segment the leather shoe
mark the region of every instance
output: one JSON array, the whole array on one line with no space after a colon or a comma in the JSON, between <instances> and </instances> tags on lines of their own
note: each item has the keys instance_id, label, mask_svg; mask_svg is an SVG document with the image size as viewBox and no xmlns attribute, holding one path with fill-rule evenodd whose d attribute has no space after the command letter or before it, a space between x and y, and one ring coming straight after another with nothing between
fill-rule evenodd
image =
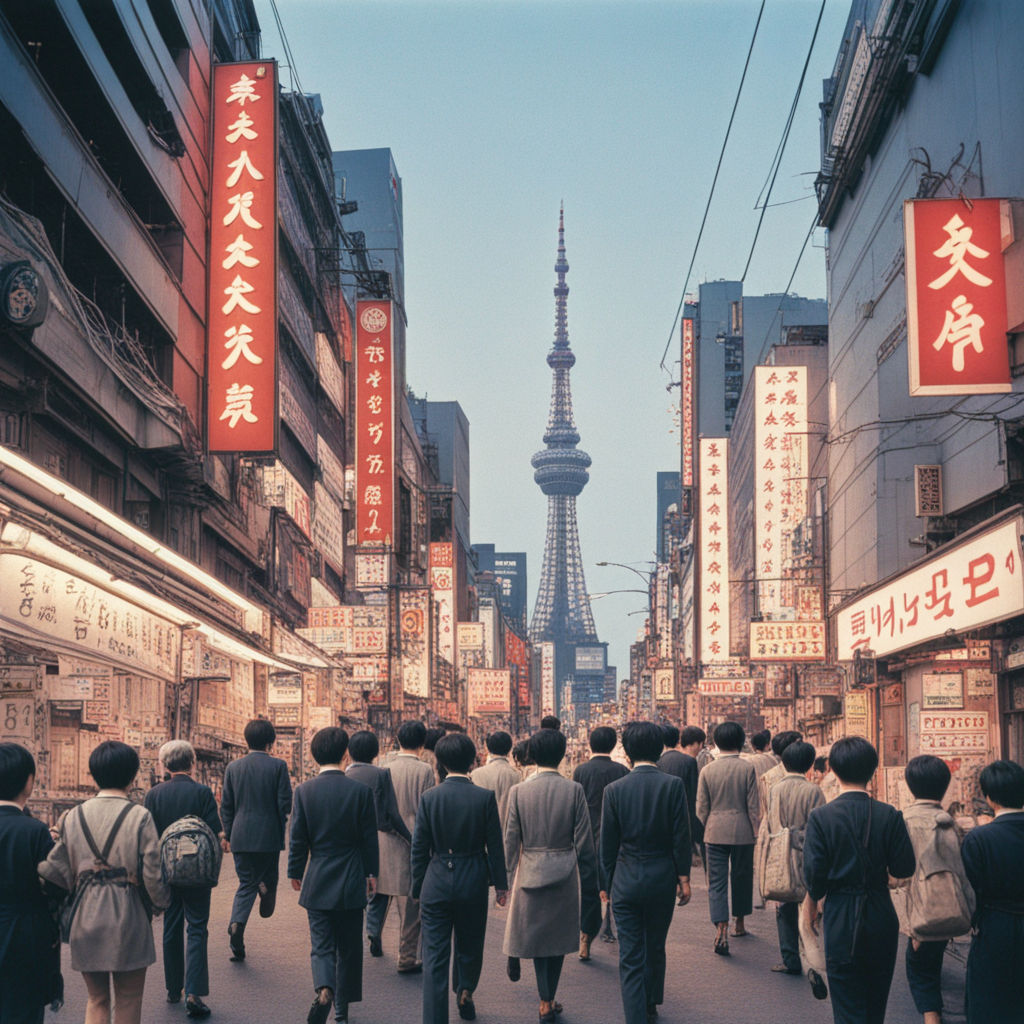
<instances>
[{"instance_id":1,"label":"leather shoe","mask_svg":"<svg viewBox=\"0 0 1024 1024\"><path fill-rule=\"evenodd\" d=\"M807 977L811 987L812 993L817 1000L825 1000L828 996L828 992L826 984L818 972L809 968L807 972Z\"/></svg>"},{"instance_id":2,"label":"leather shoe","mask_svg":"<svg viewBox=\"0 0 1024 1024\"><path fill-rule=\"evenodd\" d=\"M212 1011L198 996L193 995L189 995L186 1000L186 1013L189 1018L195 1018L199 1019L209 1017Z\"/></svg>"},{"instance_id":3,"label":"leather shoe","mask_svg":"<svg viewBox=\"0 0 1024 1024\"><path fill-rule=\"evenodd\" d=\"M802 975L802 968L790 968L783 964L777 964L771 967L771 971L774 973L781 973L791 975Z\"/></svg>"},{"instance_id":4,"label":"leather shoe","mask_svg":"<svg viewBox=\"0 0 1024 1024\"><path fill-rule=\"evenodd\" d=\"M307 1024L325 1024L330 1013L334 994L330 988L323 987L318 990L317 995L314 999L307 1017Z\"/></svg>"},{"instance_id":5,"label":"leather shoe","mask_svg":"<svg viewBox=\"0 0 1024 1024\"><path fill-rule=\"evenodd\" d=\"M170 1004L176 1004L180 1002L182 997L182 993L180 990L177 992L168 991L167 993L166 1002Z\"/></svg>"},{"instance_id":6,"label":"leather shoe","mask_svg":"<svg viewBox=\"0 0 1024 1024\"><path fill-rule=\"evenodd\" d=\"M340 1010L336 1011L335 1024L347 1024L348 1020L348 1003L342 1003Z\"/></svg>"},{"instance_id":7,"label":"leather shoe","mask_svg":"<svg viewBox=\"0 0 1024 1024\"><path fill-rule=\"evenodd\" d=\"M591 959L590 951L591 947L591 939L587 934L581 932L580 939L579 951L578 955L580 960L585 962Z\"/></svg>"},{"instance_id":8,"label":"leather shoe","mask_svg":"<svg viewBox=\"0 0 1024 1024\"><path fill-rule=\"evenodd\" d=\"M244 935L245 923L234 922L229 925L228 933L229 935L229 943L232 955L231 962L239 962L244 961L246 955L243 937Z\"/></svg>"},{"instance_id":9,"label":"leather shoe","mask_svg":"<svg viewBox=\"0 0 1024 1024\"><path fill-rule=\"evenodd\" d=\"M521 962L519 957L507 957L507 974L511 982L519 982L521 975Z\"/></svg>"},{"instance_id":10,"label":"leather shoe","mask_svg":"<svg viewBox=\"0 0 1024 1024\"><path fill-rule=\"evenodd\" d=\"M268 887L265 882L260 882L258 886L259 906L259 915L263 918L269 918L273 915L276 905L276 886L272 888Z\"/></svg>"},{"instance_id":11,"label":"leather shoe","mask_svg":"<svg viewBox=\"0 0 1024 1024\"><path fill-rule=\"evenodd\" d=\"M460 1018L464 1020L476 1020L476 1015L475 1004L472 997L472 993L467 989L462 989L458 995L458 1010Z\"/></svg>"},{"instance_id":12,"label":"leather shoe","mask_svg":"<svg viewBox=\"0 0 1024 1024\"><path fill-rule=\"evenodd\" d=\"M368 938L370 955L375 958L378 958L383 956L382 944L381 937L370 935Z\"/></svg>"}]
</instances>

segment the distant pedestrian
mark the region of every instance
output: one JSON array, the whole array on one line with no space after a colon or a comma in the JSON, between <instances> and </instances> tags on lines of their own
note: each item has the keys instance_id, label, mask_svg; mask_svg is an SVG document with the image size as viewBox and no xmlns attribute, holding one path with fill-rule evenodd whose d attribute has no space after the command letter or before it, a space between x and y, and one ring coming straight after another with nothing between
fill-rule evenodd
<instances>
[{"instance_id":1,"label":"distant pedestrian","mask_svg":"<svg viewBox=\"0 0 1024 1024\"><path fill-rule=\"evenodd\" d=\"M435 773L437 782L443 781L444 776L435 754L435 748L437 741L447 733L443 728L427 728L426 730L422 758L432 769Z\"/></svg>"},{"instance_id":2,"label":"distant pedestrian","mask_svg":"<svg viewBox=\"0 0 1024 1024\"><path fill-rule=\"evenodd\" d=\"M473 770L470 776L474 784L492 790L496 797L502 829L504 830L507 814L509 795L511 788L522 780L520 774L513 766L509 758L513 743L510 734L504 731L494 731L487 735L485 742L488 753L486 764Z\"/></svg>"},{"instance_id":3,"label":"distant pedestrian","mask_svg":"<svg viewBox=\"0 0 1024 1024\"><path fill-rule=\"evenodd\" d=\"M888 878L909 878L915 867L914 852L901 814L889 805L870 798L866 788L878 765L877 750L862 737L846 737L833 743L828 759L841 785L840 795L832 802L816 808L809 815L804 844L804 873L808 894L801 909L813 934L817 934L821 900L825 899L823 920L826 963L835 1024L883 1024L898 949L898 921L888 889Z\"/></svg>"},{"instance_id":4,"label":"distant pedestrian","mask_svg":"<svg viewBox=\"0 0 1024 1024\"><path fill-rule=\"evenodd\" d=\"M292 802L291 782L286 762L269 754L276 739L276 732L271 722L258 718L247 723L243 732L249 751L245 756L229 763L225 769L221 809L226 852L232 852L238 883L231 911L228 933L232 961L245 960L244 934L252 908L258 897L260 918L269 918L274 912L278 887L280 854L285 844L285 828Z\"/></svg>"},{"instance_id":5,"label":"distant pedestrian","mask_svg":"<svg viewBox=\"0 0 1024 1024\"><path fill-rule=\"evenodd\" d=\"M598 876L595 850L586 798L580 785L563 777L558 770L566 750L566 738L559 730L541 729L530 740L531 754L539 769L531 783L518 785L510 791L504 846L511 893L503 950L506 956L533 959L540 1003L539 1020L551 1024L562 1009L555 999L565 954L574 951L577 945L577 922L589 912L599 919Z\"/></svg>"},{"instance_id":6,"label":"distant pedestrian","mask_svg":"<svg viewBox=\"0 0 1024 1024\"><path fill-rule=\"evenodd\" d=\"M645 1024L656 1016L663 1000L666 963L665 943L678 897L689 903L691 851L683 782L658 770L656 763L664 747L660 727L650 722L630 722L623 730L622 743L633 770L607 787L604 796L601 829L600 862L603 892L610 896L619 931L619 976L626 1024Z\"/></svg>"},{"instance_id":7,"label":"distant pedestrian","mask_svg":"<svg viewBox=\"0 0 1024 1024\"><path fill-rule=\"evenodd\" d=\"M779 760L770 750L770 744L772 737L770 730L766 729L752 735L750 740L753 753L748 757L755 768L755 772L758 778L779 764Z\"/></svg>"},{"instance_id":8,"label":"distant pedestrian","mask_svg":"<svg viewBox=\"0 0 1024 1024\"><path fill-rule=\"evenodd\" d=\"M721 955L728 956L729 886L731 877L732 912L735 918L733 936L746 936L745 919L753 909L753 850L759 823L757 779L753 765L739 757L745 738L744 729L736 722L725 722L715 728L714 741L721 754L699 774L696 815L703 825L707 862L709 906L712 921L717 930L713 951Z\"/></svg>"},{"instance_id":9,"label":"distant pedestrian","mask_svg":"<svg viewBox=\"0 0 1024 1024\"><path fill-rule=\"evenodd\" d=\"M209 995L209 979L207 947L212 887L185 888L170 886L171 901L164 915L162 937L164 974L168 1003L178 1003L184 987L187 1015L193 1018L205 1018L211 1013L201 997ZM159 836L180 819L192 815L201 818L220 840L224 835L215 800L209 787L193 781L192 774L195 763L195 753L191 744L184 740L172 740L160 747L159 760L171 777L146 792L145 807L151 812ZM187 924L187 949L185 936Z\"/></svg>"},{"instance_id":10,"label":"distant pedestrian","mask_svg":"<svg viewBox=\"0 0 1024 1024\"><path fill-rule=\"evenodd\" d=\"M423 793L413 833L412 854L412 896L420 900L422 925L424 972L422 1014L423 1024L448 1024L448 993L449 971L460 1017L472 1021L476 1015L474 996L481 975L488 911L488 888L493 885L499 906L506 905L508 885L497 804L493 792L473 785L468 772L476 757L476 747L465 733L451 733L438 741L435 754L447 773L444 783Z\"/></svg>"},{"instance_id":11,"label":"distant pedestrian","mask_svg":"<svg viewBox=\"0 0 1024 1024\"><path fill-rule=\"evenodd\" d=\"M706 874L706 857L703 839L703 825L696 815L696 799L700 767L697 757L704 747L707 738L704 730L697 726L687 725L681 731L679 743L680 752L687 760L683 780L686 793L691 832L691 839L695 852L699 855Z\"/></svg>"},{"instance_id":12,"label":"distant pedestrian","mask_svg":"<svg viewBox=\"0 0 1024 1024\"><path fill-rule=\"evenodd\" d=\"M337 726L320 729L312 738L310 751L320 768L319 774L296 788L291 827L287 872L292 888L300 893L299 905L306 909L311 942L311 963L315 995L306 1024L325 1024L333 1001L336 1024L347 1023L350 1004L362 999L362 910L375 891L378 868L378 837L371 790L346 776L340 767L350 740L345 730Z\"/></svg>"},{"instance_id":13,"label":"distant pedestrian","mask_svg":"<svg viewBox=\"0 0 1024 1024\"><path fill-rule=\"evenodd\" d=\"M72 969L82 972L88 994L85 1024L110 1024L112 1011L117 1024L140 1024L146 970L156 959L151 917L170 904L170 892L161 880L159 840L151 812L129 800L128 794L141 764L134 748L112 739L99 744L89 756L89 770L98 788L97 795L69 811L60 822L58 840L38 870L43 880L79 896L71 922L69 943Z\"/></svg>"},{"instance_id":14,"label":"distant pedestrian","mask_svg":"<svg viewBox=\"0 0 1024 1024\"><path fill-rule=\"evenodd\" d=\"M608 726L598 726L590 732L589 745L592 753L589 760L575 768L572 778L582 786L587 802L595 848L600 851L600 832L604 792L609 784L629 774L629 769L624 765L610 759L617 743L616 730ZM616 942L613 925L611 901L605 900L603 922L581 921L579 958L584 961L590 960L591 941L599 934L606 942Z\"/></svg>"},{"instance_id":15,"label":"distant pedestrian","mask_svg":"<svg viewBox=\"0 0 1024 1024\"><path fill-rule=\"evenodd\" d=\"M786 747L792 743L802 740L802 735L799 731L789 730L777 734L771 741L771 746L775 764L763 773L758 773L759 801L760 816L764 817L768 804L768 797L771 787L787 775L785 767L782 763L782 754Z\"/></svg>"},{"instance_id":16,"label":"distant pedestrian","mask_svg":"<svg viewBox=\"0 0 1024 1024\"><path fill-rule=\"evenodd\" d=\"M19 743L0 742L0 907L0 1020L7 1024L42 1024L45 1005L61 994L59 931L48 913L47 901L39 884L37 867L47 856L54 844L46 824L23 813L33 790L36 770L33 755Z\"/></svg>"},{"instance_id":17,"label":"distant pedestrian","mask_svg":"<svg viewBox=\"0 0 1024 1024\"><path fill-rule=\"evenodd\" d=\"M968 1024L1021 1024L1024 1020L1024 872L1020 869L1024 861L1024 767L1010 760L998 760L985 767L979 777L980 788L996 817L990 823L970 830L964 841L962 851L965 870L977 896L976 930L972 939L967 968L966 1000Z\"/></svg>"},{"instance_id":18,"label":"distant pedestrian","mask_svg":"<svg viewBox=\"0 0 1024 1024\"><path fill-rule=\"evenodd\" d=\"M512 752L513 760L522 780L528 779L537 770L531 759L529 753L529 738L518 741L514 746Z\"/></svg>"},{"instance_id":19,"label":"distant pedestrian","mask_svg":"<svg viewBox=\"0 0 1024 1024\"><path fill-rule=\"evenodd\" d=\"M560 730L561 724L560 719L553 715L547 715L541 718L540 728L545 729Z\"/></svg>"}]
</instances>

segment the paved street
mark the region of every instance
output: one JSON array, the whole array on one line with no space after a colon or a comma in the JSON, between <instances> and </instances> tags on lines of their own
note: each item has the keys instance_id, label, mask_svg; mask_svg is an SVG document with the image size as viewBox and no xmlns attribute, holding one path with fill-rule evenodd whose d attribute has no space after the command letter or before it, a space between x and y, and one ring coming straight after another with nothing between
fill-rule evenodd
<instances>
[{"instance_id":1,"label":"paved street","mask_svg":"<svg viewBox=\"0 0 1024 1024\"><path fill-rule=\"evenodd\" d=\"M731 940L732 958L714 956L702 872L694 873L694 899L689 907L677 911L670 934L666 1002L659 1017L663 1024L742 1024L756 1021L760 1024L830 1024L829 1003L814 1000L805 979L771 974L769 968L778 961L774 914L756 910L750 924L751 937ZM228 960L226 929L234 878L230 858L226 858L221 884L214 894L211 930L211 1023L302 1024L312 996L305 917L290 886L281 890L277 913L269 922L253 917L246 938L248 958L242 965ZM364 958L364 1001L353 1008L352 1024L416 1024L420 1018L420 976L400 976L394 971L397 948L396 915L390 915L385 931L383 959ZM574 956L567 958L558 996L565 1007L564 1024L616 1024L623 1019L617 984L616 947L597 942L592 962L582 965ZM536 1019L537 1003L531 965L524 961L522 981L514 985L507 980L500 948L505 912L495 906L491 912L484 977L476 997L480 1024L528 1024ZM144 1024L179 1024L187 1019L182 1005L166 1005L160 961L148 971ZM907 986L900 955L887 1020L899 1024L918 1022ZM68 1002L58 1018L47 1014L47 1021L80 1024L84 1016L84 984L65 967ZM947 1005L961 1008L963 969L947 957ZM959 1013L946 1013L947 1024L963 1020ZM460 1020L452 1005L451 1019Z\"/></svg>"}]
</instances>

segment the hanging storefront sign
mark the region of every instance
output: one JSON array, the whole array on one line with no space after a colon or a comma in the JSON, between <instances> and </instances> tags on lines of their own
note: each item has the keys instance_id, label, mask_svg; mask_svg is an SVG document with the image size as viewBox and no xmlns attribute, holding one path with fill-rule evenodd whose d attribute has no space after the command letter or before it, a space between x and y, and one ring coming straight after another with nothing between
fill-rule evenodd
<instances>
[{"instance_id":1,"label":"hanging storefront sign","mask_svg":"<svg viewBox=\"0 0 1024 1024\"><path fill-rule=\"evenodd\" d=\"M750 627L750 660L755 661L824 661L826 657L826 629L823 621L751 622Z\"/></svg>"},{"instance_id":2,"label":"hanging storefront sign","mask_svg":"<svg viewBox=\"0 0 1024 1024\"><path fill-rule=\"evenodd\" d=\"M700 630L700 661L705 662L720 662L729 660L730 636L729 538L728 440L724 438L701 438L699 465L700 489L699 514L700 576L699 584Z\"/></svg>"},{"instance_id":3,"label":"hanging storefront sign","mask_svg":"<svg viewBox=\"0 0 1024 1024\"><path fill-rule=\"evenodd\" d=\"M541 715L555 715L555 643L545 641L540 644L541 658Z\"/></svg>"},{"instance_id":4,"label":"hanging storefront sign","mask_svg":"<svg viewBox=\"0 0 1024 1024\"><path fill-rule=\"evenodd\" d=\"M915 517L938 517L943 515L942 465L914 465L915 479Z\"/></svg>"},{"instance_id":5,"label":"hanging storefront sign","mask_svg":"<svg viewBox=\"0 0 1024 1024\"><path fill-rule=\"evenodd\" d=\"M938 672L922 674L922 695L921 706L925 709L963 709L964 692L963 687L963 675L959 672Z\"/></svg>"},{"instance_id":6,"label":"hanging storefront sign","mask_svg":"<svg viewBox=\"0 0 1024 1024\"><path fill-rule=\"evenodd\" d=\"M459 650L482 649L484 645L484 624L477 622L458 622L457 627L457 642Z\"/></svg>"},{"instance_id":7,"label":"hanging storefront sign","mask_svg":"<svg viewBox=\"0 0 1024 1024\"><path fill-rule=\"evenodd\" d=\"M920 716L920 749L922 754L947 755L970 754L986 754L989 748L990 732L988 713L981 711L969 712L927 711L922 709Z\"/></svg>"},{"instance_id":8,"label":"hanging storefront sign","mask_svg":"<svg viewBox=\"0 0 1024 1024\"><path fill-rule=\"evenodd\" d=\"M698 693L703 696L716 697L753 697L755 692L755 684L752 678L702 678L698 682Z\"/></svg>"},{"instance_id":9,"label":"hanging storefront sign","mask_svg":"<svg viewBox=\"0 0 1024 1024\"><path fill-rule=\"evenodd\" d=\"M1007 295L1003 253L1005 236L1010 235L1010 213L1007 199L909 199L904 205L905 266L910 395L999 393L1011 391L1007 330Z\"/></svg>"},{"instance_id":10,"label":"hanging storefront sign","mask_svg":"<svg viewBox=\"0 0 1024 1024\"><path fill-rule=\"evenodd\" d=\"M506 624L505 629L505 659L512 672L513 691L517 696L517 702L520 707L528 707L530 703L530 660L528 643Z\"/></svg>"},{"instance_id":11,"label":"hanging storefront sign","mask_svg":"<svg viewBox=\"0 0 1024 1024\"><path fill-rule=\"evenodd\" d=\"M412 696L425 699L430 696L431 637L430 624L431 591L427 588L399 590L399 632L402 684L404 692Z\"/></svg>"},{"instance_id":12,"label":"hanging storefront sign","mask_svg":"<svg viewBox=\"0 0 1024 1024\"><path fill-rule=\"evenodd\" d=\"M301 674L297 674L272 677L268 680L267 699L269 705L302 705L303 687Z\"/></svg>"},{"instance_id":13,"label":"hanging storefront sign","mask_svg":"<svg viewBox=\"0 0 1024 1024\"><path fill-rule=\"evenodd\" d=\"M655 700L662 701L672 701L676 700L675 674L672 668L660 668L655 670L653 682Z\"/></svg>"},{"instance_id":14,"label":"hanging storefront sign","mask_svg":"<svg viewBox=\"0 0 1024 1024\"><path fill-rule=\"evenodd\" d=\"M845 735L870 738L870 723L868 694L864 691L853 691L847 693L844 700L844 721Z\"/></svg>"},{"instance_id":15,"label":"hanging storefront sign","mask_svg":"<svg viewBox=\"0 0 1024 1024\"><path fill-rule=\"evenodd\" d=\"M430 543L430 582L437 608L438 653L452 665L456 664L455 645L455 632L453 546L451 543Z\"/></svg>"},{"instance_id":16,"label":"hanging storefront sign","mask_svg":"<svg viewBox=\"0 0 1024 1024\"><path fill-rule=\"evenodd\" d=\"M277 69L274 61L214 64L211 103L212 131L208 281L207 394L207 442L209 451L256 453L276 452L278 416L277 275Z\"/></svg>"},{"instance_id":17,"label":"hanging storefront sign","mask_svg":"<svg viewBox=\"0 0 1024 1024\"><path fill-rule=\"evenodd\" d=\"M952 630L960 632L1019 615L1024 609L1024 575L1021 564L1021 518L1015 516L931 557L912 570L879 587L837 612L837 660L852 660L855 650L870 650L877 658L945 635Z\"/></svg>"},{"instance_id":18,"label":"hanging storefront sign","mask_svg":"<svg viewBox=\"0 0 1024 1024\"><path fill-rule=\"evenodd\" d=\"M469 716L484 714L508 714L510 710L511 678L509 668L469 668L468 673L468 683L467 687Z\"/></svg>"},{"instance_id":19,"label":"hanging storefront sign","mask_svg":"<svg viewBox=\"0 0 1024 1024\"><path fill-rule=\"evenodd\" d=\"M695 349L694 322L693 318L682 318L681 413L682 488L692 488L694 483L694 447L695 443L694 382Z\"/></svg>"},{"instance_id":20,"label":"hanging storefront sign","mask_svg":"<svg viewBox=\"0 0 1024 1024\"><path fill-rule=\"evenodd\" d=\"M391 545L395 536L394 509L395 443L393 340L393 307L391 301L357 301L355 369L356 381L355 431L356 435L356 468L357 544Z\"/></svg>"}]
</instances>

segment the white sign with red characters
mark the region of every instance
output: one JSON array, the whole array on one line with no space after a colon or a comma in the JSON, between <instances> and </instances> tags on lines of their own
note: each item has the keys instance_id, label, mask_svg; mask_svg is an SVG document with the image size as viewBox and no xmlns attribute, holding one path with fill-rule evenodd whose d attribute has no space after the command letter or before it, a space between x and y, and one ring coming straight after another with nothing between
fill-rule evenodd
<instances>
[{"instance_id":1,"label":"white sign with red characters","mask_svg":"<svg viewBox=\"0 0 1024 1024\"><path fill-rule=\"evenodd\" d=\"M878 657L943 636L950 631L961 632L1021 614L1024 609L1024 576L1021 564L1021 530L1024 525L1019 515L980 533L969 540L930 559L837 612L837 660L852 660L855 650L868 650Z\"/></svg>"},{"instance_id":2,"label":"white sign with red characters","mask_svg":"<svg viewBox=\"0 0 1024 1024\"><path fill-rule=\"evenodd\" d=\"M456 664L456 634L453 553L453 545L449 543L435 543L430 544L429 554L430 560L430 583L437 609L437 619L438 653L452 665Z\"/></svg>"},{"instance_id":3,"label":"white sign with red characters","mask_svg":"<svg viewBox=\"0 0 1024 1024\"><path fill-rule=\"evenodd\" d=\"M754 372L754 403L755 429L754 448L755 576L758 581L758 609L761 614L776 617L792 616L794 609L787 607L783 598L784 550L789 536L806 515L807 470L807 367L777 366L756 366Z\"/></svg>"},{"instance_id":4,"label":"white sign with red characters","mask_svg":"<svg viewBox=\"0 0 1024 1024\"><path fill-rule=\"evenodd\" d=\"M728 499L728 438L701 438L699 453L700 502L699 506L700 588L700 661L706 663L728 661L730 642L729 534Z\"/></svg>"},{"instance_id":5,"label":"white sign with red characters","mask_svg":"<svg viewBox=\"0 0 1024 1024\"><path fill-rule=\"evenodd\" d=\"M257 453L276 451L278 410L277 361L277 163L277 78L275 61L215 64L212 89L212 132L208 282L209 305L207 347L207 442L209 451Z\"/></svg>"},{"instance_id":6,"label":"white sign with red characters","mask_svg":"<svg viewBox=\"0 0 1024 1024\"><path fill-rule=\"evenodd\" d=\"M1011 391L1007 330L1007 298L1003 251L1003 235L1009 235L1009 202L1002 199L953 199L908 200L904 204L904 218L909 374L910 395L999 393Z\"/></svg>"}]
</instances>

